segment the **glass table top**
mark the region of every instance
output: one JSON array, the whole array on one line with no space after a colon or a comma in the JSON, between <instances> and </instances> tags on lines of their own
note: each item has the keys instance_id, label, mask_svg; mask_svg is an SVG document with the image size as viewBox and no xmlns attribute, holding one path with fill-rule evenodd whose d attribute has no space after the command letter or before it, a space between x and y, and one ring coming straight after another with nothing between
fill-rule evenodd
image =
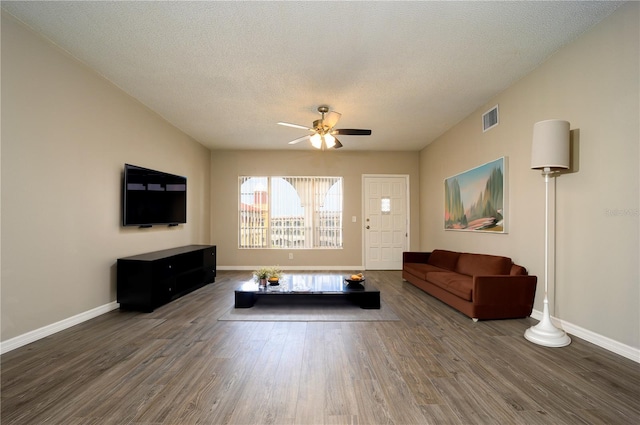
<instances>
[{"instance_id":1,"label":"glass table top","mask_svg":"<svg viewBox=\"0 0 640 425\"><path fill-rule=\"evenodd\" d=\"M344 280L349 276L334 274L287 274L281 278L278 285L269 285L268 282L266 287L261 287L258 282L252 279L243 283L236 291L239 292L253 292L278 294L287 293L311 293L322 294L370 291L379 291L364 279L361 285L350 285Z\"/></svg>"}]
</instances>

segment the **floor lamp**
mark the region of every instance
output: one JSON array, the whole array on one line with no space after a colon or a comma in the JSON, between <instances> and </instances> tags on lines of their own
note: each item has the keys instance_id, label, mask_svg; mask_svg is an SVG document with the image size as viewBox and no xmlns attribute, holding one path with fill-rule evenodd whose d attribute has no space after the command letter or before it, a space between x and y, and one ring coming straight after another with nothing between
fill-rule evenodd
<instances>
[{"instance_id":1,"label":"floor lamp","mask_svg":"<svg viewBox=\"0 0 640 425\"><path fill-rule=\"evenodd\" d=\"M524 337L531 342L548 347L563 347L570 344L571 339L564 331L554 326L550 317L548 296L549 270L549 249L550 243L555 243L555 225L551 236L549 229L549 186L551 178L555 178L558 171L562 169L568 169L570 165L570 131L569 122L560 120L546 120L534 124L531 169L541 169L545 180L545 259L544 286L545 290L542 320L536 325L531 327L525 331Z\"/></svg>"}]
</instances>

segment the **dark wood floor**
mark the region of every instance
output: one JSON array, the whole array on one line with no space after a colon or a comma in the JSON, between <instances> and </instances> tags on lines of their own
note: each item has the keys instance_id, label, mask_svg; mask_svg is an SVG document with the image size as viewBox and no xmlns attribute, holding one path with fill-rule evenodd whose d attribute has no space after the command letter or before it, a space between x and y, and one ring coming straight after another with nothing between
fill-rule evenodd
<instances>
[{"instance_id":1,"label":"dark wood floor","mask_svg":"<svg viewBox=\"0 0 640 425\"><path fill-rule=\"evenodd\" d=\"M403 281L398 271L367 272L368 281L376 281L384 300L402 320L390 322L223 322L216 319L233 305L233 290L239 280L247 280L248 272L221 271L216 282L148 314L115 311L1 356L1 424L20 424L480 424L640 424L640 365L576 338L569 347L557 349L539 347L524 340L523 331L537 321L530 319L474 322Z\"/></svg>"}]
</instances>

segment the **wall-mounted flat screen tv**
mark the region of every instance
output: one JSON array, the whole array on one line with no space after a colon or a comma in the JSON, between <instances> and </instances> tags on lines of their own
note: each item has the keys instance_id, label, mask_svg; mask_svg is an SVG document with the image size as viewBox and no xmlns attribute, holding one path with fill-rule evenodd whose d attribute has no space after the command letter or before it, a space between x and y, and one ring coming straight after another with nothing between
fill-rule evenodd
<instances>
[{"instance_id":1,"label":"wall-mounted flat screen tv","mask_svg":"<svg viewBox=\"0 0 640 425\"><path fill-rule=\"evenodd\" d=\"M154 225L176 225L182 223L186 223L187 183L186 177L170 174L133 165L125 164L124 168L122 214L123 226L137 226L148 227Z\"/></svg>"}]
</instances>

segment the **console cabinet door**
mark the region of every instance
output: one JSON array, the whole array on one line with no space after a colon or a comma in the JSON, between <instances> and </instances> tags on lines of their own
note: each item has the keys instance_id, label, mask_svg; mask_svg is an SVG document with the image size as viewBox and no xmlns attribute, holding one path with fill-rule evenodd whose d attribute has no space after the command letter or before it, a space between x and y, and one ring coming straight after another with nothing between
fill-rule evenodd
<instances>
[{"instance_id":1,"label":"console cabinet door","mask_svg":"<svg viewBox=\"0 0 640 425\"><path fill-rule=\"evenodd\" d=\"M208 248L203 251L203 259L204 269L206 272L205 278L207 282L214 282L216 275L216 248L217 247L213 246Z\"/></svg>"}]
</instances>

